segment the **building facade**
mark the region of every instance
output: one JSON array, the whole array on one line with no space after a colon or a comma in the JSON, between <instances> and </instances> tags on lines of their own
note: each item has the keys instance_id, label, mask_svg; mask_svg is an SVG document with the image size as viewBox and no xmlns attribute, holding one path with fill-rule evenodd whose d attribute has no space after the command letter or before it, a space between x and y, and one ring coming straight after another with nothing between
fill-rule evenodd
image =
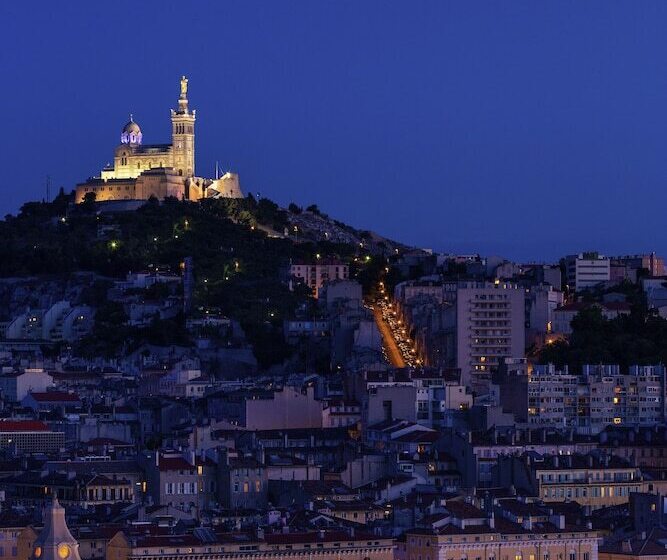
<instances>
[{"instance_id":1,"label":"building facade","mask_svg":"<svg viewBox=\"0 0 667 560\"><path fill-rule=\"evenodd\" d=\"M290 275L298 281L302 282L311 288L316 297L318 297L320 290L327 282L337 280L347 280L349 277L349 266L342 262L332 261L326 262L292 264L290 268Z\"/></svg>"},{"instance_id":2,"label":"building facade","mask_svg":"<svg viewBox=\"0 0 667 560\"><path fill-rule=\"evenodd\" d=\"M593 287L599 284L610 280L610 259L595 252L587 252L574 255L570 255L565 258L567 282L570 289L577 291Z\"/></svg>"},{"instance_id":3,"label":"building facade","mask_svg":"<svg viewBox=\"0 0 667 560\"><path fill-rule=\"evenodd\" d=\"M511 283L463 282L458 285L456 297L456 365L461 371L461 383L466 386L487 385L491 372L497 368L503 358L523 358L525 349L525 291L518 286Z\"/></svg>"},{"instance_id":4,"label":"building facade","mask_svg":"<svg viewBox=\"0 0 667 560\"><path fill-rule=\"evenodd\" d=\"M622 373L617 365L584 366L580 375L571 374L566 367L562 372L551 365L536 365L526 379L528 388L528 424L534 427L550 427L573 428L580 434L595 435L609 426L653 427L664 421L664 394L665 370L663 366L630 366L628 373Z\"/></svg>"}]
</instances>

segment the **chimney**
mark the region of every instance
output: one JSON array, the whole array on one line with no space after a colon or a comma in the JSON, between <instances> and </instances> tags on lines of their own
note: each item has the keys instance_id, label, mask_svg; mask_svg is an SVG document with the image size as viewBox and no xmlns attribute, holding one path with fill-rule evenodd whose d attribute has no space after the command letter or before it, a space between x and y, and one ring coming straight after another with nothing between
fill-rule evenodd
<instances>
[{"instance_id":1,"label":"chimney","mask_svg":"<svg viewBox=\"0 0 667 560\"><path fill-rule=\"evenodd\" d=\"M489 528L494 529L495 529L495 516L493 512L491 512L491 514L489 518L488 519L488 524Z\"/></svg>"}]
</instances>

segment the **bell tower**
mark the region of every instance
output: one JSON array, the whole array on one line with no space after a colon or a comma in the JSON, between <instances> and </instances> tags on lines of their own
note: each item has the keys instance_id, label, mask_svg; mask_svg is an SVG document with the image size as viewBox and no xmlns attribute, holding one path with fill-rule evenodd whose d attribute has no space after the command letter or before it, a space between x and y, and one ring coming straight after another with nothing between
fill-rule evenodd
<instances>
[{"instance_id":1,"label":"bell tower","mask_svg":"<svg viewBox=\"0 0 667 560\"><path fill-rule=\"evenodd\" d=\"M195 172L195 136L194 131L196 114L195 110L190 111L188 105L187 93L188 87L188 79L183 75L180 82L180 95L178 101L178 106L176 110L171 109L173 168L182 176L186 178L194 176Z\"/></svg>"},{"instance_id":2,"label":"bell tower","mask_svg":"<svg viewBox=\"0 0 667 560\"><path fill-rule=\"evenodd\" d=\"M44 527L34 542L34 546L30 560L81 560L79 552L79 545L70 532L65 521L65 510L59 503L54 494L51 503L44 509L43 516Z\"/></svg>"}]
</instances>

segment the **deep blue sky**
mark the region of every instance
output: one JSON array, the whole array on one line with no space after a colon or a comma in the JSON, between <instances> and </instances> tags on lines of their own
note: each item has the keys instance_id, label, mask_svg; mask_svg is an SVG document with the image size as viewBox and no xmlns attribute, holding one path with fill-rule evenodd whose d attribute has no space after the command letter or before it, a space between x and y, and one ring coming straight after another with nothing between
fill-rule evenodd
<instances>
[{"instance_id":1,"label":"deep blue sky","mask_svg":"<svg viewBox=\"0 0 667 560\"><path fill-rule=\"evenodd\" d=\"M215 161L240 173L243 188L285 203L315 204L334 217L422 247L541 260L588 248L614 253L655 250L667 254L663 222L667 200L667 4L660 1L427 1L349 0L164 2L35 2L2 2L0 106L4 112L0 164L4 172L0 213L15 212L24 201L43 197L46 174L69 190L109 161L128 113L133 112L148 144L170 141L169 108L175 105L180 74L189 75L191 107L197 108L197 166L199 174L212 175Z\"/></svg>"}]
</instances>

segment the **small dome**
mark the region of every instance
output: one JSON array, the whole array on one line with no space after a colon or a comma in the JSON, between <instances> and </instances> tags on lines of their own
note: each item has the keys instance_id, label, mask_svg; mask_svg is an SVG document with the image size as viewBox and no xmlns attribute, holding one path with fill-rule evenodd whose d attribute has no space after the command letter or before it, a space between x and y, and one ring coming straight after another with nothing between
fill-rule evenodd
<instances>
[{"instance_id":1,"label":"small dome","mask_svg":"<svg viewBox=\"0 0 667 560\"><path fill-rule=\"evenodd\" d=\"M128 123L124 126L123 131L123 133L131 134L135 134L136 135L141 133L141 130L138 124L133 121L133 119L132 115L130 115L130 119Z\"/></svg>"},{"instance_id":2,"label":"small dome","mask_svg":"<svg viewBox=\"0 0 667 560\"><path fill-rule=\"evenodd\" d=\"M121 134L121 144L141 144L142 139L142 135L141 130L138 124L133 120L133 116L130 114L130 121L125 125Z\"/></svg>"}]
</instances>

